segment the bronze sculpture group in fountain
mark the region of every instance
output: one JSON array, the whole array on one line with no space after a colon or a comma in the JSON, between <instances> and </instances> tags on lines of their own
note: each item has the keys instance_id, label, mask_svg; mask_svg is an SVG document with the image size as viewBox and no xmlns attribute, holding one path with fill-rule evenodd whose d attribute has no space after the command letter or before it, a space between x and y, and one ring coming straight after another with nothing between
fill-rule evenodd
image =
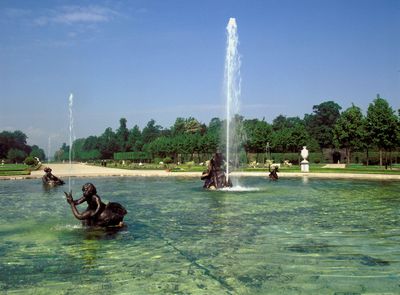
<instances>
[{"instance_id":1,"label":"bronze sculpture group in fountain","mask_svg":"<svg viewBox=\"0 0 400 295\"><path fill-rule=\"evenodd\" d=\"M78 200L74 200L71 192L69 193L64 192L66 196L67 200L71 207L73 215L78 219L81 220L83 225L88 226L111 227L123 227L123 219L127 212L125 208L121 204L114 202L109 202L107 205L102 202L100 197L97 195L97 191L95 187L92 183L86 183L82 188L83 195ZM88 206L86 210L80 213L76 206L86 201Z\"/></svg>"},{"instance_id":2,"label":"bronze sculpture group in fountain","mask_svg":"<svg viewBox=\"0 0 400 295\"><path fill-rule=\"evenodd\" d=\"M204 180L203 188L212 189L218 189L228 187L232 187L232 184L229 178L226 177L225 172L222 168L223 162L223 155L217 151L209 162L206 172L205 170L201 176L201 180Z\"/></svg>"},{"instance_id":3,"label":"bronze sculpture group in fountain","mask_svg":"<svg viewBox=\"0 0 400 295\"><path fill-rule=\"evenodd\" d=\"M42 178L43 184L51 186L61 185L65 184L65 182L54 175L52 174L52 170L50 167L46 167L44 170L45 174Z\"/></svg>"},{"instance_id":4,"label":"bronze sculpture group in fountain","mask_svg":"<svg viewBox=\"0 0 400 295\"><path fill-rule=\"evenodd\" d=\"M278 181L278 173L277 175L278 170L278 166L274 166L271 171L271 164L269 167L269 172L270 172L269 176L270 180L276 181L277 179Z\"/></svg>"}]
</instances>

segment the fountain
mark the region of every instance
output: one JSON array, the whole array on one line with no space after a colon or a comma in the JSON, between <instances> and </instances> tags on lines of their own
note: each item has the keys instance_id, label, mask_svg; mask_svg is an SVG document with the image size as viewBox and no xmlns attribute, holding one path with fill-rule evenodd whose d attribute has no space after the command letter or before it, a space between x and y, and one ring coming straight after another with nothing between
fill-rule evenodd
<instances>
[{"instance_id":1,"label":"fountain","mask_svg":"<svg viewBox=\"0 0 400 295\"><path fill-rule=\"evenodd\" d=\"M208 161L207 170L203 172L201 179L204 180L203 188L210 189L219 189L232 187L232 184L222 169L222 165L224 160L223 156L220 152L216 152L210 161Z\"/></svg>"},{"instance_id":2,"label":"fountain","mask_svg":"<svg viewBox=\"0 0 400 295\"><path fill-rule=\"evenodd\" d=\"M0 252L0 294L96 294L309 294L399 294L399 276L400 270L398 193L400 189L400 181L331 180L327 181L310 178L306 184L302 178L283 178L271 185L264 177L243 177L241 181L245 187L258 187L258 191L231 192L211 191L207 192L197 189L198 179L186 179L141 177L83 178L72 184L72 190L78 192L85 182L95 183L102 202L117 201L134 214L125 214L123 221L126 225L115 234L115 229L82 226L71 212L70 206L59 199L61 190L57 188L44 193L36 179L14 180L6 181L0 191Z\"/></svg>"},{"instance_id":3,"label":"fountain","mask_svg":"<svg viewBox=\"0 0 400 295\"><path fill-rule=\"evenodd\" d=\"M225 138L226 142L225 159L221 153L217 152L210 161L206 171L204 171L201 179L205 181L203 188L209 189L213 188L218 189L235 187L239 187L237 179L230 179L230 174L234 167L238 167L239 163L238 152L241 140L238 135L237 120L235 116L239 113L239 99L241 90L240 87L241 82L240 73L240 56L238 52L238 39L236 19L231 17L226 28L227 32L227 41L224 78L224 85L226 100L226 123ZM225 162L225 172L222 170L223 162Z\"/></svg>"},{"instance_id":4,"label":"fountain","mask_svg":"<svg viewBox=\"0 0 400 295\"><path fill-rule=\"evenodd\" d=\"M70 174L72 174L72 147L73 141L72 143L73 135L73 114L72 110L73 104L73 94L71 93L69 97L69 166ZM69 191L71 191L71 176L69 176L68 182L69 186L68 187Z\"/></svg>"},{"instance_id":5,"label":"fountain","mask_svg":"<svg viewBox=\"0 0 400 295\"><path fill-rule=\"evenodd\" d=\"M209 189L216 189L229 188L233 186L232 180L229 175L233 168L238 166L239 162L238 155L238 150L240 143L237 130L237 121L235 117L239 112L240 82L241 84L240 73L240 56L237 49L238 45L238 41L237 26L235 18L230 18L227 27L227 42L225 63L224 84L226 100L226 143L225 160L221 153L217 152L210 161L206 171L204 171L201 179L205 181L203 187ZM235 178L234 186L238 188L238 182ZM223 170L223 162L225 162L225 173Z\"/></svg>"},{"instance_id":6,"label":"fountain","mask_svg":"<svg viewBox=\"0 0 400 295\"><path fill-rule=\"evenodd\" d=\"M48 149L47 162L50 163L51 157L50 158L51 152L51 138L49 135L48 140Z\"/></svg>"},{"instance_id":7,"label":"fountain","mask_svg":"<svg viewBox=\"0 0 400 295\"><path fill-rule=\"evenodd\" d=\"M237 48L239 43L238 39L236 19L234 18L230 18L227 27L227 43L225 65L225 72L224 79L225 83L226 107L226 178L229 183L229 174L233 168L238 166L239 159L238 158L238 150L240 141L238 137L235 115L239 113L239 100L241 89L240 67L241 63L240 56ZM237 186L237 183L233 184Z\"/></svg>"}]
</instances>

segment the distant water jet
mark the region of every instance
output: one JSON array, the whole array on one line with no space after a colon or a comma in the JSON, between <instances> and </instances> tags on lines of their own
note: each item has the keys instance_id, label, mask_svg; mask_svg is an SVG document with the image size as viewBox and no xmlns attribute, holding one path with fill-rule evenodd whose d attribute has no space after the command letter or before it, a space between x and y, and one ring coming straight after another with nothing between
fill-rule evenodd
<instances>
[{"instance_id":1,"label":"distant water jet","mask_svg":"<svg viewBox=\"0 0 400 295\"><path fill-rule=\"evenodd\" d=\"M49 135L48 140L48 149L47 162L49 163L51 159L51 138Z\"/></svg>"},{"instance_id":2,"label":"distant water jet","mask_svg":"<svg viewBox=\"0 0 400 295\"><path fill-rule=\"evenodd\" d=\"M241 62L238 50L238 45L239 41L238 37L236 19L234 18L230 18L227 27L227 41L225 65L225 74L224 74L226 102L226 177L229 182L229 173L234 167L238 167L239 161L238 152L240 140L238 140L237 123L234 116L239 113L239 101L241 90L241 81L240 70Z\"/></svg>"},{"instance_id":3,"label":"distant water jet","mask_svg":"<svg viewBox=\"0 0 400 295\"><path fill-rule=\"evenodd\" d=\"M73 135L73 94L71 93L69 97L69 166L70 174L72 174L72 153ZM69 182L68 180L69 186L69 191L71 191L71 176L69 176Z\"/></svg>"}]
</instances>

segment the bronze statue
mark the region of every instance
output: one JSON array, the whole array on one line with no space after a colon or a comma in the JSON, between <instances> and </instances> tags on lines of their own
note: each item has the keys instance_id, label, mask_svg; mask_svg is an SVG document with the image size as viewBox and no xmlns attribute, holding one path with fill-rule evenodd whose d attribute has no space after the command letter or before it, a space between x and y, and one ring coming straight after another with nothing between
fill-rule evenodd
<instances>
[{"instance_id":1,"label":"bronze statue","mask_svg":"<svg viewBox=\"0 0 400 295\"><path fill-rule=\"evenodd\" d=\"M203 172L202 177L201 175L201 180L204 180L204 184L203 187L209 189L218 189L226 187L232 187L232 183L228 180L227 179L224 171L221 167L223 163L223 157L221 153L217 152L209 162L209 164L207 170Z\"/></svg>"},{"instance_id":2,"label":"bronze statue","mask_svg":"<svg viewBox=\"0 0 400 295\"><path fill-rule=\"evenodd\" d=\"M57 185L61 185L65 184L65 182L57 177L51 173L52 171L53 170L49 167L46 167L44 170L45 174L42 178L43 184L53 186Z\"/></svg>"},{"instance_id":3,"label":"bronze statue","mask_svg":"<svg viewBox=\"0 0 400 295\"><path fill-rule=\"evenodd\" d=\"M269 167L269 172L270 172L269 176L270 180L274 180L272 181L278 180L278 173L277 175L278 170L278 166L274 166L274 167L271 171L271 164Z\"/></svg>"},{"instance_id":4,"label":"bronze statue","mask_svg":"<svg viewBox=\"0 0 400 295\"><path fill-rule=\"evenodd\" d=\"M97 191L95 187L92 183L86 183L82 188L83 196L77 200L73 200L72 193L68 193L64 192L66 196L67 200L71 207L73 215L78 219L81 220L83 225L88 226L113 227L123 227L123 219L127 212L125 208L121 204L114 202L109 202L107 205L102 202L100 197L97 195ZM81 213L78 210L76 206L84 202L87 202L88 206L86 210Z\"/></svg>"}]
</instances>

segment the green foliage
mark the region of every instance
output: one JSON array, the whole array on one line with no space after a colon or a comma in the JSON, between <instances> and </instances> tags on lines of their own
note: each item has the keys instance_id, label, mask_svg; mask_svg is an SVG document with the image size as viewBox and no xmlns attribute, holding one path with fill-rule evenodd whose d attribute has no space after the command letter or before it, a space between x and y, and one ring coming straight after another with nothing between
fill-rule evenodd
<instances>
[{"instance_id":1,"label":"green foliage","mask_svg":"<svg viewBox=\"0 0 400 295\"><path fill-rule=\"evenodd\" d=\"M1 165L0 163L0 171L23 171L28 169L29 167L27 165L23 164L7 164Z\"/></svg>"},{"instance_id":2,"label":"green foliage","mask_svg":"<svg viewBox=\"0 0 400 295\"><path fill-rule=\"evenodd\" d=\"M386 100L382 98L377 95L377 98L369 105L367 113L366 124L366 129L368 138L371 142L377 146L380 151L385 150L391 150L395 148L399 143L399 123L399 118L395 114L393 110L389 105ZM379 164L381 165L383 164L382 153L381 154Z\"/></svg>"},{"instance_id":3,"label":"green foliage","mask_svg":"<svg viewBox=\"0 0 400 295\"><path fill-rule=\"evenodd\" d=\"M113 155L114 160L124 160L143 161L147 161L151 159L150 155L148 153L144 152L118 152Z\"/></svg>"},{"instance_id":4,"label":"green foliage","mask_svg":"<svg viewBox=\"0 0 400 295\"><path fill-rule=\"evenodd\" d=\"M350 163L351 155L351 150L356 149L354 150L362 148L362 143L366 136L365 131L365 120L362 113L360 108L353 105L351 107L344 111L336 122L334 129L334 142L337 147L346 149L346 154L347 162Z\"/></svg>"},{"instance_id":5,"label":"green foliage","mask_svg":"<svg viewBox=\"0 0 400 295\"><path fill-rule=\"evenodd\" d=\"M317 140L321 148L329 148L334 146L333 137L333 130L337 120L339 118L340 114L341 107L336 103L332 101L327 101L317 105L313 105L313 114L309 115L305 115L305 124L311 135L311 136Z\"/></svg>"},{"instance_id":6,"label":"green foliage","mask_svg":"<svg viewBox=\"0 0 400 295\"><path fill-rule=\"evenodd\" d=\"M173 162L172 158L167 156L167 158L166 156L163 160L164 164L169 164L173 163Z\"/></svg>"},{"instance_id":7,"label":"green foliage","mask_svg":"<svg viewBox=\"0 0 400 295\"><path fill-rule=\"evenodd\" d=\"M129 129L128 131L127 125L127 121L125 118L121 118L120 121L120 126L117 131L116 134L116 138L118 149L118 151L124 152L127 151L128 147Z\"/></svg>"},{"instance_id":8,"label":"green foliage","mask_svg":"<svg viewBox=\"0 0 400 295\"><path fill-rule=\"evenodd\" d=\"M155 125L155 120L151 119L148 123L144 129L143 127L142 135L142 139L144 144L147 144L151 142L157 138L161 133L162 127L159 125Z\"/></svg>"},{"instance_id":9,"label":"green foliage","mask_svg":"<svg viewBox=\"0 0 400 295\"><path fill-rule=\"evenodd\" d=\"M10 149L7 153L7 159L11 162L21 162L25 159L27 155L25 151L17 149Z\"/></svg>"},{"instance_id":10,"label":"green foliage","mask_svg":"<svg viewBox=\"0 0 400 295\"><path fill-rule=\"evenodd\" d=\"M389 151L399 147L400 136L399 123L399 117L387 111L385 117L392 119L380 123L381 128L367 128L360 109L354 105L340 114L341 107L332 100L313 106L313 114L306 114L303 119L296 117L287 117L280 115L274 119L271 125L264 120L254 119L245 120L241 115L236 114L232 122L238 125L237 133L232 135L238 145L235 149L239 157L239 166L254 161L262 164L265 160L267 147L276 162L282 162L288 160L294 164L301 160L299 154L303 145L310 151L309 162L314 163L323 163L329 160L329 156L321 154L321 148L334 146L346 149L348 154L347 159L356 159L349 154L358 151L372 151L381 146ZM119 127L115 133L111 128L107 128L100 136L91 136L87 138L75 140L72 147L73 160L115 159L116 161L153 162L157 165L167 157L176 163L181 162L203 162L210 159L217 150L224 152L226 136L222 134L227 121L213 118L207 126L193 117L185 118L180 117L175 120L174 125L166 129L156 124L155 120L150 120L142 130L136 125L129 131L126 118L120 118ZM70 147L65 144L56 153L56 160L68 160ZM375 115L371 109L371 118L381 117ZM379 140L383 135L379 133L385 133L384 140ZM365 144L373 140L373 145ZM391 130L390 134L385 130Z\"/></svg>"},{"instance_id":11,"label":"green foliage","mask_svg":"<svg viewBox=\"0 0 400 295\"><path fill-rule=\"evenodd\" d=\"M186 165L188 169L192 169L190 168L195 165L194 161L189 161L184 164Z\"/></svg>"},{"instance_id":12,"label":"green foliage","mask_svg":"<svg viewBox=\"0 0 400 295\"><path fill-rule=\"evenodd\" d=\"M29 156L38 158L38 159L43 161L46 157L43 149L39 148L37 145L33 145L32 148L31 152L30 152Z\"/></svg>"},{"instance_id":13,"label":"green foliage","mask_svg":"<svg viewBox=\"0 0 400 295\"><path fill-rule=\"evenodd\" d=\"M299 162L300 156L299 152L297 153L272 153L271 156L274 163L282 163L286 160L293 164L298 164Z\"/></svg>"},{"instance_id":14,"label":"green foliage","mask_svg":"<svg viewBox=\"0 0 400 295\"><path fill-rule=\"evenodd\" d=\"M136 125L129 131L128 142L127 146L130 151L138 152L142 150L143 144L142 138L142 134L138 126Z\"/></svg>"},{"instance_id":15,"label":"green foliage","mask_svg":"<svg viewBox=\"0 0 400 295\"><path fill-rule=\"evenodd\" d=\"M0 133L0 157L1 159L8 158L8 154L11 149L16 150L22 151L26 154L30 153L32 148L28 145L27 144L27 137L22 131L18 130L17 130L13 132L8 131L4 131ZM16 152L12 152L11 155L14 153Z\"/></svg>"},{"instance_id":16,"label":"green foliage","mask_svg":"<svg viewBox=\"0 0 400 295\"><path fill-rule=\"evenodd\" d=\"M383 149L390 149L394 148L396 144L398 144L399 121L394 112L385 99L379 97L379 94L377 98L369 105L367 113L367 131L372 141L378 148Z\"/></svg>"},{"instance_id":17,"label":"green foliage","mask_svg":"<svg viewBox=\"0 0 400 295\"><path fill-rule=\"evenodd\" d=\"M33 157L29 156L25 158L24 163L29 166L33 166L38 164L38 161Z\"/></svg>"},{"instance_id":18,"label":"green foliage","mask_svg":"<svg viewBox=\"0 0 400 295\"><path fill-rule=\"evenodd\" d=\"M155 157L153 160L153 162L154 164L159 165L159 163L163 162L163 159L159 157Z\"/></svg>"},{"instance_id":19,"label":"green foliage","mask_svg":"<svg viewBox=\"0 0 400 295\"><path fill-rule=\"evenodd\" d=\"M257 153L258 152L264 152L266 148L267 143L271 141L271 137L272 129L271 125L263 120L261 121L257 119L253 119L251 120L246 120L243 122L244 128L246 135L245 148L247 152Z\"/></svg>"}]
</instances>

